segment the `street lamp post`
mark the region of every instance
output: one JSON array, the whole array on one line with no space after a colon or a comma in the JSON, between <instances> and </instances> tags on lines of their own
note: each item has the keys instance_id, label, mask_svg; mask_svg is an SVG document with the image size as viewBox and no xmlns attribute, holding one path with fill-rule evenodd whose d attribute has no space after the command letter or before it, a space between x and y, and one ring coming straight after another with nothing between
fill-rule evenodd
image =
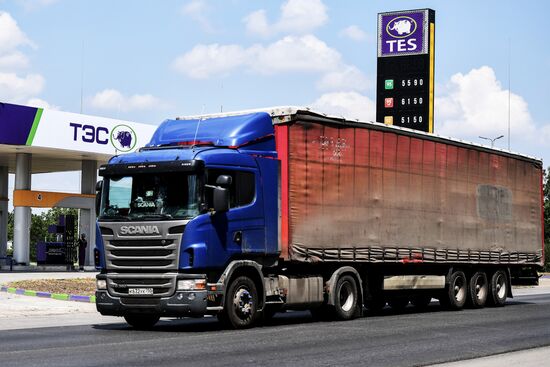
<instances>
[{"instance_id":1,"label":"street lamp post","mask_svg":"<svg viewBox=\"0 0 550 367\"><path fill-rule=\"evenodd\" d=\"M504 135L501 135L495 138L489 138L481 136L478 137L485 140L487 140L491 141L491 148L495 147L494 146L494 143L495 141L504 137Z\"/></svg>"}]
</instances>

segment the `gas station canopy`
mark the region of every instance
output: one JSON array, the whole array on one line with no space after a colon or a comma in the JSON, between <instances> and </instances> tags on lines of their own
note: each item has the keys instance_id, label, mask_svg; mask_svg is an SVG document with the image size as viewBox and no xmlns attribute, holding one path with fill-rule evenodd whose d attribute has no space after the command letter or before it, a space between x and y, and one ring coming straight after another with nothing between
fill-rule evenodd
<instances>
[{"instance_id":1,"label":"gas station canopy","mask_svg":"<svg viewBox=\"0 0 550 367\"><path fill-rule=\"evenodd\" d=\"M14 215L14 258L17 263L27 265L29 261L31 207L61 207L80 208L79 233L88 233L90 243L95 243L95 231L94 196L98 165L107 162L109 158L115 155L136 150L148 143L157 126L114 119L5 103L0 103L0 257L5 256L7 244L8 194L8 173L15 173L15 188L13 197ZM32 173L44 173L81 170L81 194L71 193L35 191L31 190ZM91 265L93 246L88 246L86 264ZM59 182L60 191L64 190L64 182Z\"/></svg>"},{"instance_id":2,"label":"gas station canopy","mask_svg":"<svg viewBox=\"0 0 550 367\"><path fill-rule=\"evenodd\" d=\"M16 153L23 153L33 154L31 173L41 173L80 170L82 160L92 160L102 164L114 155L134 150L146 144L157 127L152 125L94 116L31 107L4 103L0 103L0 166L7 167L10 173L15 173L16 167Z\"/></svg>"}]
</instances>

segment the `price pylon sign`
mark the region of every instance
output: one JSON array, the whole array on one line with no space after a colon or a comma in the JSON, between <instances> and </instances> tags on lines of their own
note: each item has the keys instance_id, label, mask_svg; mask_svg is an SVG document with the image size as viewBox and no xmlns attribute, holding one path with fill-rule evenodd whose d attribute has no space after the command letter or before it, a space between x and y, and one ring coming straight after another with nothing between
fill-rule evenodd
<instances>
[{"instance_id":1,"label":"price pylon sign","mask_svg":"<svg viewBox=\"0 0 550 367\"><path fill-rule=\"evenodd\" d=\"M420 130L425 132L434 133L434 77L435 55L435 11L430 9L378 13L378 39L376 120L386 124Z\"/></svg>"}]
</instances>

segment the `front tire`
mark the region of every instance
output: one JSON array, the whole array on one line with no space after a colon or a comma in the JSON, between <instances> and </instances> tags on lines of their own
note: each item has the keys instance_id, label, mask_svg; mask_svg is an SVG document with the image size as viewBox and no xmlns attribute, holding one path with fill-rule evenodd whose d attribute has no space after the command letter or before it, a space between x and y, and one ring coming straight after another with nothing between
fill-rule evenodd
<instances>
[{"instance_id":1,"label":"front tire","mask_svg":"<svg viewBox=\"0 0 550 367\"><path fill-rule=\"evenodd\" d=\"M233 280L226 294L224 309L219 316L220 321L221 321L228 326L235 329L242 329L252 327L255 323L258 317L258 304L259 299L255 283L249 278L245 276L239 276Z\"/></svg>"},{"instance_id":2,"label":"front tire","mask_svg":"<svg viewBox=\"0 0 550 367\"><path fill-rule=\"evenodd\" d=\"M135 329L140 330L149 330L154 327L154 325L158 322L160 318L158 315L150 314L131 314L129 315L125 315L124 318L127 323Z\"/></svg>"}]
</instances>

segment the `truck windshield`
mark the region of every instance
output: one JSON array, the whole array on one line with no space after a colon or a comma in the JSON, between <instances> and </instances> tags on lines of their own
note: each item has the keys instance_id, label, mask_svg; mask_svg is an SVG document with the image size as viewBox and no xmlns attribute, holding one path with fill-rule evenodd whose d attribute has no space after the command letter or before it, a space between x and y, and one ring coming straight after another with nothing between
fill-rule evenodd
<instances>
[{"instance_id":1,"label":"truck windshield","mask_svg":"<svg viewBox=\"0 0 550 367\"><path fill-rule=\"evenodd\" d=\"M113 176L105 178L99 220L156 220L189 219L199 215L199 198L197 175L178 172L172 173L138 174L130 176Z\"/></svg>"}]
</instances>

